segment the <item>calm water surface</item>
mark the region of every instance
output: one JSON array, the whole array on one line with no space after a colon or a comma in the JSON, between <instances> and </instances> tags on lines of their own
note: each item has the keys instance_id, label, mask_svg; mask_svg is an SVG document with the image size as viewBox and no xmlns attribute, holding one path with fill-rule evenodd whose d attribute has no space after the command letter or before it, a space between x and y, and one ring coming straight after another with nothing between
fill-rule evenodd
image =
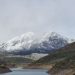
<instances>
[{"instance_id":1,"label":"calm water surface","mask_svg":"<svg viewBox=\"0 0 75 75\"><path fill-rule=\"evenodd\" d=\"M45 72L47 72L47 70L35 69L12 69L13 72L2 74L0 74L1 75L49 75Z\"/></svg>"}]
</instances>

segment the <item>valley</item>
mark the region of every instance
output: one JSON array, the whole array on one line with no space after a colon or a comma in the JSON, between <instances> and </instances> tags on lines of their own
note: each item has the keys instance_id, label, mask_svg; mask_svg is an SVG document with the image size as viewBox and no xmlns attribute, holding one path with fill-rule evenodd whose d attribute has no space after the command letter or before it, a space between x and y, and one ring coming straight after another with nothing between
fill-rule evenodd
<instances>
[{"instance_id":1,"label":"valley","mask_svg":"<svg viewBox=\"0 0 75 75\"><path fill-rule=\"evenodd\" d=\"M40 41L36 42L34 42L34 39L31 43L30 41L32 40L32 35L31 33L25 34L21 36L21 39L14 39L10 41L9 41L6 43L0 44L0 58L4 63L5 61L5 67L10 68L17 68L22 67L24 69L41 69L45 70L44 69L48 70L48 74L49 73L52 75L58 75L58 74L63 72L64 74L62 75L66 75L70 73L68 72L73 73L74 73L75 66L74 68L75 62L75 58L74 60L75 54L75 42L70 42L66 39L64 38L60 35L56 33L52 33L54 32L45 34L44 39L43 37L40 43ZM2 65L4 65L3 62ZM67 73L64 72L66 71ZM36 39L35 41L37 41Z\"/></svg>"}]
</instances>

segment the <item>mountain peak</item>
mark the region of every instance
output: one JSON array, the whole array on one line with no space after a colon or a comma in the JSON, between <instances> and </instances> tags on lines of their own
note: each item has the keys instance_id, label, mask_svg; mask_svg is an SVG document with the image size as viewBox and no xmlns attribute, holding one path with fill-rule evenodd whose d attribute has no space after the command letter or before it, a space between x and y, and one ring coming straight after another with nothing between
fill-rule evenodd
<instances>
[{"instance_id":1,"label":"mountain peak","mask_svg":"<svg viewBox=\"0 0 75 75\"><path fill-rule=\"evenodd\" d=\"M28 32L23 34L22 33L21 38L30 38L34 36L34 33L32 32Z\"/></svg>"},{"instance_id":2,"label":"mountain peak","mask_svg":"<svg viewBox=\"0 0 75 75\"><path fill-rule=\"evenodd\" d=\"M60 38L61 35L55 32L48 32L50 33L45 33L44 36L44 38L50 37L59 36Z\"/></svg>"}]
</instances>

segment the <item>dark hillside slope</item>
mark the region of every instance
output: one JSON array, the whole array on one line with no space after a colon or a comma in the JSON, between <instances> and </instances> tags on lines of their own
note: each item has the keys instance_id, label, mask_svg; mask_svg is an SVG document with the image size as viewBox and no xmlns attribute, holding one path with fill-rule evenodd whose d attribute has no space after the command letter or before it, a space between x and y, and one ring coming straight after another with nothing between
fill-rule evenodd
<instances>
[{"instance_id":1,"label":"dark hillside slope","mask_svg":"<svg viewBox=\"0 0 75 75\"><path fill-rule=\"evenodd\" d=\"M3 73L11 72L11 70L7 67L6 66L6 62L4 62L4 61L0 59L0 74Z\"/></svg>"},{"instance_id":2,"label":"dark hillside slope","mask_svg":"<svg viewBox=\"0 0 75 75\"><path fill-rule=\"evenodd\" d=\"M72 43L64 47L54 51L50 52L50 54L49 55L42 58L35 62L33 63L36 64L47 64L51 63L55 62L53 63L58 62L59 62L60 59L60 61L73 56L75 55L75 42L73 43Z\"/></svg>"}]
</instances>

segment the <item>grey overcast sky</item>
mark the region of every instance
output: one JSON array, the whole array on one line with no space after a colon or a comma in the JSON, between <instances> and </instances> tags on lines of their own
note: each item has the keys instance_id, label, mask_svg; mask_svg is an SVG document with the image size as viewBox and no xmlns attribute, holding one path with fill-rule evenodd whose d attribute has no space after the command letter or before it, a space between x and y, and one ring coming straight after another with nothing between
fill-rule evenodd
<instances>
[{"instance_id":1,"label":"grey overcast sky","mask_svg":"<svg viewBox=\"0 0 75 75\"><path fill-rule=\"evenodd\" d=\"M26 32L33 32L37 34L37 35L41 33L48 32L56 32L61 34L70 38L75 38L75 0L0 0L0 41L6 41L14 37L22 34Z\"/></svg>"}]
</instances>

